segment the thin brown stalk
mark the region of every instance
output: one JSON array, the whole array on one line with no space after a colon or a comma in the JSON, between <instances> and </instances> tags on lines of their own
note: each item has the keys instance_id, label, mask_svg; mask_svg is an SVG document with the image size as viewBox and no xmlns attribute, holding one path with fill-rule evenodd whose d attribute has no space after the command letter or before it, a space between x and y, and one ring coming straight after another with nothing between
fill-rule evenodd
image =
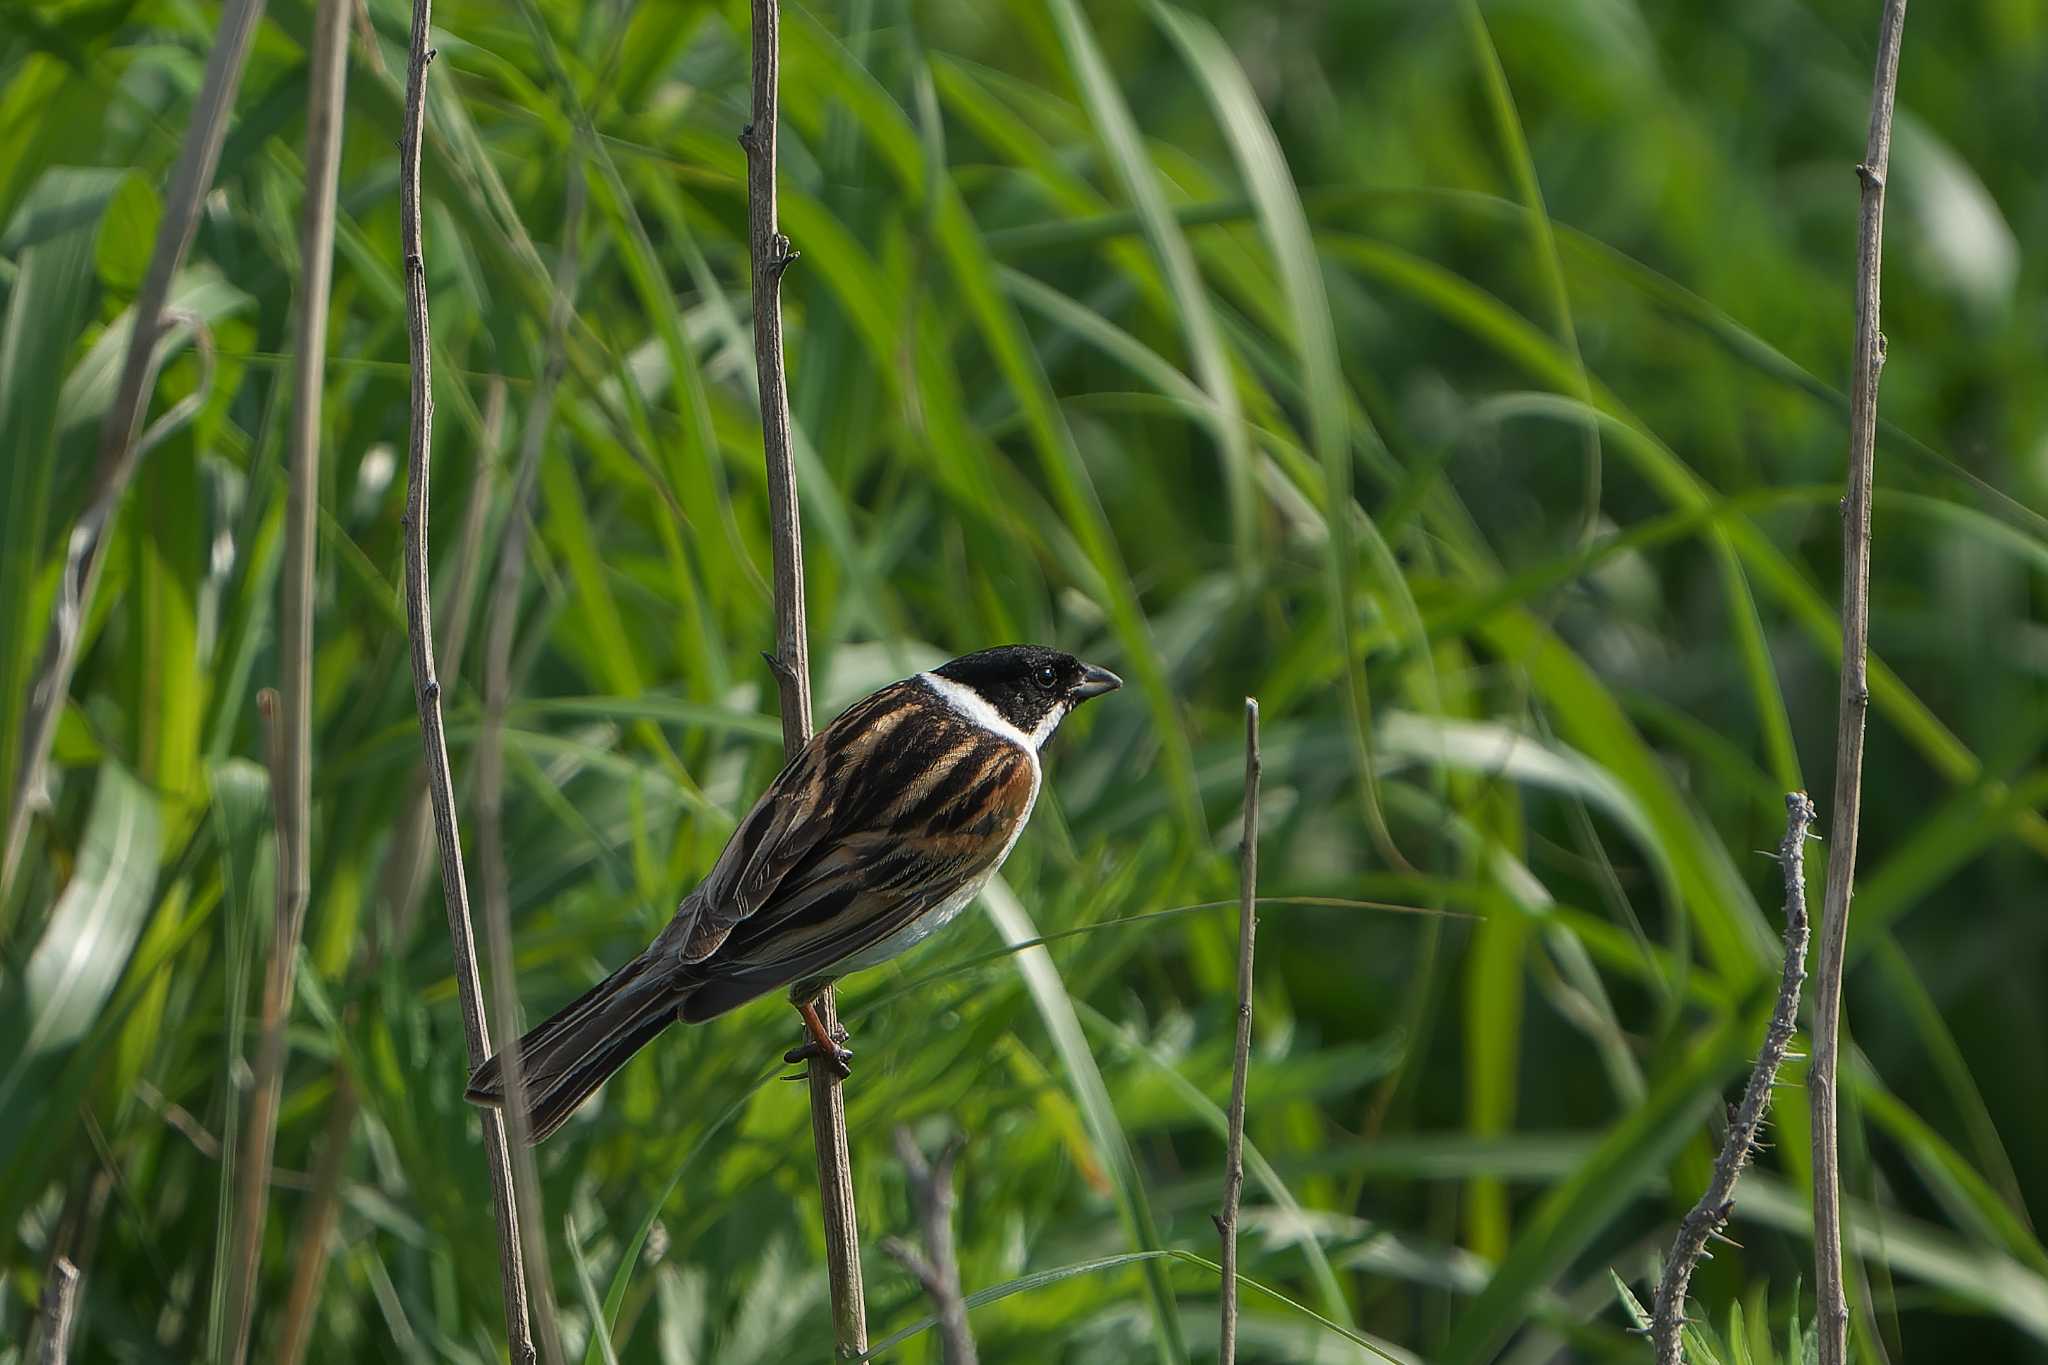
<instances>
[{"instance_id":1,"label":"thin brown stalk","mask_svg":"<svg viewBox=\"0 0 2048 1365\"><path fill-rule=\"evenodd\" d=\"M319 1157L311 1175L312 1191L295 1231L301 1247L285 1306L276 1359L289 1365L304 1361L311 1339L315 1310L327 1260L327 1250L339 1221L341 1181L344 1177L358 1103L352 1081L344 1071L337 1076L337 1092L330 1109Z\"/></svg>"},{"instance_id":2,"label":"thin brown stalk","mask_svg":"<svg viewBox=\"0 0 2048 1365\"><path fill-rule=\"evenodd\" d=\"M286 741L279 693L266 687L257 696L273 798L272 804L278 849L277 895L261 1005L261 1023L244 1138L251 1148L237 1168L234 1247L228 1305L228 1360L238 1363L246 1357L253 1321L255 1287L260 1267L263 1228L272 1173L273 1143L280 1099L296 954L290 893L282 870L294 855L286 850L289 819L283 808Z\"/></svg>"},{"instance_id":3,"label":"thin brown stalk","mask_svg":"<svg viewBox=\"0 0 2048 1365\"><path fill-rule=\"evenodd\" d=\"M1851 390L1847 492L1843 502L1842 655L1829 857L1816 974L1812 1058L1808 1081L1812 1111L1816 1285L1820 1365L1846 1365L1848 1310L1843 1278L1836 1078L1846 940L1858 845L1865 724L1869 701L1867 677L1871 509L1879 380L1886 347L1880 327L1880 290L1884 201L1906 0L1885 0L1880 23L1866 151L1858 170L1861 186L1855 344Z\"/></svg>"},{"instance_id":4,"label":"thin brown stalk","mask_svg":"<svg viewBox=\"0 0 2048 1365\"><path fill-rule=\"evenodd\" d=\"M80 1276L77 1268L65 1257L59 1256L52 1263L45 1287L41 1308L41 1346L39 1357L41 1365L64 1365L67 1360Z\"/></svg>"},{"instance_id":5,"label":"thin brown stalk","mask_svg":"<svg viewBox=\"0 0 2048 1365\"><path fill-rule=\"evenodd\" d=\"M1251 1042L1261 761L1258 702L1247 697L1243 824L1240 855L1240 912L1238 958L1238 989L1232 1086L1227 1115L1226 1167L1222 1213L1215 1219L1221 1240L1221 1297L1219 1360L1222 1365L1234 1365L1238 1331L1237 1218L1244 1180L1243 1144L1248 1066Z\"/></svg>"},{"instance_id":6,"label":"thin brown stalk","mask_svg":"<svg viewBox=\"0 0 2048 1365\"><path fill-rule=\"evenodd\" d=\"M356 36L363 49L368 64L378 77L384 77L388 74L374 25L368 13L367 0L351 0Z\"/></svg>"},{"instance_id":7,"label":"thin brown stalk","mask_svg":"<svg viewBox=\"0 0 2048 1365\"><path fill-rule=\"evenodd\" d=\"M790 434L779 290L783 273L798 256L778 227L776 178L779 59L779 0L752 0L752 120L740 137L748 159L748 190L755 353L770 506L777 649L770 661L778 678L786 753L793 756L810 738L812 723L803 580L801 528ZM814 1064L808 1068L813 1136L816 1151L836 1343L842 1355L867 1350L864 1297L848 1137L841 1080L833 1067ZM837 1029L835 994L828 988L817 1003L826 1029Z\"/></svg>"},{"instance_id":8,"label":"thin brown stalk","mask_svg":"<svg viewBox=\"0 0 2048 1365\"><path fill-rule=\"evenodd\" d=\"M372 975L383 951L401 952L412 939L427 871L427 850L432 837L432 811L423 768L414 772L404 815L397 827L380 872L379 883L385 905L384 919L374 922L366 962ZM437 659L447 661L440 676L452 678L458 672L481 594L477 585L486 556L482 551L494 494L496 461L480 464L465 513L457 548L453 581L442 595L450 617L436 640ZM482 427L482 448L498 452L505 417L506 389L502 378L493 377L486 391Z\"/></svg>"},{"instance_id":9,"label":"thin brown stalk","mask_svg":"<svg viewBox=\"0 0 2048 1365\"><path fill-rule=\"evenodd\" d=\"M227 0L167 191L149 265L132 311L133 323L114 400L103 417L92 497L70 535L43 658L23 722L23 742L16 772L5 775L11 786L4 842L0 842L0 905L5 903L19 867L30 817L43 794L43 770L77 662L85 618L96 590L108 542L105 532L146 447L139 439L147 409L171 285L189 250L204 197L211 186L253 36L264 9L264 0Z\"/></svg>"},{"instance_id":10,"label":"thin brown stalk","mask_svg":"<svg viewBox=\"0 0 2048 1365\"><path fill-rule=\"evenodd\" d=\"M280 581L279 640L281 694L276 703L272 801L277 826L276 914L264 1003L264 1031L258 1054L255 1101L249 1109L238 1198L239 1236L231 1296L229 1361L247 1360L254 1324L255 1292L274 1152L296 957L310 896L310 794L314 592L321 422L348 40L346 0L319 0L311 42L307 127L306 186L300 237L302 291L294 327L295 404L292 416L284 560Z\"/></svg>"},{"instance_id":11,"label":"thin brown stalk","mask_svg":"<svg viewBox=\"0 0 2048 1365\"><path fill-rule=\"evenodd\" d=\"M917 1280L934 1306L944 1365L977 1365L978 1354L970 1326L959 1272L953 1222L956 1201L952 1167L963 1145L957 1135L948 1141L935 1158L927 1162L908 1128L898 1127L894 1142L907 1178L924 1245L922 1252L900 1238L885 1238L879 1247Z\"/></svg>"},{"instance_id":12,"label":"thin brown stalk","mask_svg":"<svg viewBox=\"0 0 2048 1365\"><path fill-rule=\"evenodd\" d=\"M431 349L419 201L420 162L430 48L431 0L413 0L400 173L401 228L411 374L405 562L405 592L414 680L428 790L434 817L450 937L471 1071L491 1053L480 984L440 701L441 686L434 672L428 551L429 482L432 420ZM515 1365L531 1365L536 1356L530 1327L519 1218L501 1112L488 1108L480 1114L495 1209L508 1342Z\"/></svg>"},{"instance_id":13,"label":"thin brown stalk","mask_svg":"<svg viewBox=\"0 0 2048 1365\"><path fill-rule=\"evenodd\" d=\"M87 1133L93 1144L92 1156L78 1178L71 1183L50 1234L43 1299L29 1341L23 1346L22 1360L63 1361L74 1342L77 1292L89 1268L103 1227L106 1206L115 1186L116 1177L97 1125L88 1120Z\"/></svg>"},{"instance_id":14,"label":"thin brown stalk","mask_svg":"<svg viewBox=\"0 0 2048 1365\"><path fill-rule=\"evenodd\" d=\"M829 1283L837 1347L842 1356L865 1352L868 1345L860 1251L848 1135L840 1076L831 1065L812 1064L808 1069L812 1130L817 1160ZM817 1011L828 1034L835 1034L838 1026L834 993L829 987L817 1001Z\"/></svg>"},{"instance_id":15,"label":"thin brown stalk","mask_svg":"<svg viewBox=\"0 0 2048 1365\"><path fill-rule=\"evenodd\" d=\"M431 810L423 777L416 772L402 816L388 844L378 880L385 902L385 914L364 937L357 967L359 977L373 979L385 948L386 934L397 945L409 940L414 907L418 905L426 866L424 849L431 835ZM449 608L437 642L437 657L449 661L444 676L453 675L464 653L476 596L472 589L491 501L491 464L480 468L465 516L456 556L456 574L444 600ZM306 1229L331 1228L338 1216L341 1181L350 1138L362 1097L345 1068L338 1070L328 1120L329 1142L342 1135L336 1161L317 1166L301 1219ZM282 1365L301 1365L310 1342L310 1315L325 1277L333 1238L309 1236L297 1238L298 1251L278 1358ZM504 380L494 377L487 388L482 420L482 448L497 451L507 402ZM352 1031L357 1011L353 1003L344 1014L344 1033Z\"/></svg>"},{"instance_id":16,"label":"thin brown stalk","mask_svg":"<svg viewBox=\"0 0 2048 1365\"><path fill-rule=\"evenodd\" d=\"M1658 1365L1681 1365L1685 1302L1691 1276L1710 1239L1719 1236L1733 1209L1733 1191L1740 1174L1757 1147L1757 1136L1770 1104L1777 1075L1795 1032L1809 936L1803 854L1816 811L1806 792L1787 794L1787 827L1777 853L1785 889L1785 947L1779 992L1765 1038L1739 1106L1734 1110L1707 1189L1683 1219L1655 1293L1650 1331Z\"/></svg>"},{"instance_id":17,"label":"thin brown stalk","mask_svg":"<svg viewBox=\"0 0 2048 1365\"><path fill-rule=\"evenodd\" d=\"M557 272L543 372L527 414L519 466L486 615L482 669L483 719L475 756L482 896L495 1006L505 1038L499 1052L505 1092L504 1119L512 1155L529 1281L536 1289L542 1354L553 1365L562 1360L562 1347L553 1330L552 1280L542 1219L540 1188L530 1139L525 1080L519 1044L518 1007L509 902L509 878L503 838L504 716L509 697L512 648L524 575L528 515L573 304L583 187L580 173L572 167L568 184L568 222Z\"/></svg>"},{"instance_id":18,"label":"thin brown stalk","mask_svg":"<svg viewBox=\"0 0 2048 1365\"><path fill-rule=\"evenodd\" d=\"M752 121L740 136L747 154L753 314L757 381L768 482L777 641L774 669L778 678L786 752L793 754L809 740L812 731L801 527L792 452L779 292L782 275L799 255L779 231L777 203L777 133L779 0L752 0Z\"/></svg>"}]
</instances>

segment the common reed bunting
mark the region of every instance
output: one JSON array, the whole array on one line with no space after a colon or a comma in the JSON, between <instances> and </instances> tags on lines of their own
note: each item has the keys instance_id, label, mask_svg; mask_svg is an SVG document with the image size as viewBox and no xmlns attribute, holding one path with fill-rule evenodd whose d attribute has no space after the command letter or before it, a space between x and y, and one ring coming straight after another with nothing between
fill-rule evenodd
<instances>
[{"instance_id":1,"label":"common reed bunting","mask_svg":"<svg viewBox=\"0 0 2048 1365\"><path fill-rule=\"evenodd\" d=\"M548 1137L609 1077L673 1021L701 1023L786 984L811 1040L789 1058L823 1057L845 1074L851 1053L827 1034L814 1004L825 987L844 975L886 961L923 940L967 906L1011 851L1033 808L1041 783L1039 751L1075 706L1121 686L1116 675L1051 648L1017 645L982 650L883 688L848 709L790 760L735 831L711 871L646 950L528 1033L519 1041L532 1142ZM502 1106L505 1096L499 1059L494 1056L473 1073L466 1093L474 1103Z\"/></svg>"}]
</instances>

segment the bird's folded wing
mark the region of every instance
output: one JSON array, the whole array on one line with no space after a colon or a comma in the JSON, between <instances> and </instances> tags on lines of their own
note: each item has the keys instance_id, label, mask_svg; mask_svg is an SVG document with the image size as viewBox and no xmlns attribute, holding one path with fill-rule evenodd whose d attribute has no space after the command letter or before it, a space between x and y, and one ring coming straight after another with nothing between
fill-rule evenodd
<instances>
[{"instance_id":1,"label":"bird's folded wing","mask_svg":"<svg viewBox=\"0 0 2048 1365\"><path fill-rule=\"evenodd\" d=\"M685 965L703 961L719 948L735 925L753 914L770 898L790 870L828 843L836 824L827 790L827 776L845 760L853 746L847 740L854 727L894 730L914 700L903 683L876 692L843 714L792 757L738 826L709 875L692 894L699 905L696 914L677 924L683 931L676 952Z\"/></svg>"},{"instance_id":2,"label":"bird's folded wing","mask_svg":"<svg viewBox=\"0 0 2048 1365\"><path fill-rule=\"evenodd\" d=\"M999 858L1030 809L1037 778L1034 757L1014 743L971 724L936 723L919 698L891 700L895 687L878 694L838 721L789 766L744 823L700 891L703 907L689 937L683 961L715 968L718 975L771 976L784 980L822 968L881 941L982 874ZM908 726L889 721L907 711ZM838 733L854 721L850 738Z\"/></svg>"}]
</instances>

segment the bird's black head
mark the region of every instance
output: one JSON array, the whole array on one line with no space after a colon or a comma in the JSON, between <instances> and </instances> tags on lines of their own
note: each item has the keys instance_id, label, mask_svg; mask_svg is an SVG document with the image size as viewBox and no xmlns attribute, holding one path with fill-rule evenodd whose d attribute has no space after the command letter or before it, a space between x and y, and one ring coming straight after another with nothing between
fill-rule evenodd
<instances>
[{"instance_id":1,"label":"bird's black head","mask_svg":"<svg viewBox=\"0 0 2048 1365\"><path fill-rule=\"evenodd\" d=\"M974 691L1008 723L1041 746L1068 712L1082 702L1121 687L1121 680L1113 673L1046 646L1010 645L987 649L957 658L932 671Z\"/></svg>"}]
</instances>

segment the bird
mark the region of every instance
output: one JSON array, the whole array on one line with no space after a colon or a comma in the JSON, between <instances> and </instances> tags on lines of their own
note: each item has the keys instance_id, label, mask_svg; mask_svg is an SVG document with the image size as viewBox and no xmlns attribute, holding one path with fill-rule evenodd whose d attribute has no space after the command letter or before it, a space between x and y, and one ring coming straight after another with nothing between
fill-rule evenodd
<instances>
[{"instance_id":1,"label":"bird","mask_svg":"<svg viewBox=\"0 0 2048 1365\"><path fill-rule=\"evenodd\" d=\"M682 899L673 917L645 950L530 1031L518 1042L530 1143L551 1136L614 1073L673 1022L701 1023L786 985L810 1041L786 1055L789 1061L822 1061L850 1075L847 1037L828 1033L816 1008L819 995L838 978L888 960L924 940L968 906L1013 849L1035 805L1042 782L1040 751L1076 706L1121 687L1118 675L1047 646L1020 644L983 649L885 686L849 707L790 758L733 833L707 876ZM507 1103L501 1056L492 1056L471 1074L465 1095L474 1103L501 1108Z\"/></svg>"}]
</instances>

